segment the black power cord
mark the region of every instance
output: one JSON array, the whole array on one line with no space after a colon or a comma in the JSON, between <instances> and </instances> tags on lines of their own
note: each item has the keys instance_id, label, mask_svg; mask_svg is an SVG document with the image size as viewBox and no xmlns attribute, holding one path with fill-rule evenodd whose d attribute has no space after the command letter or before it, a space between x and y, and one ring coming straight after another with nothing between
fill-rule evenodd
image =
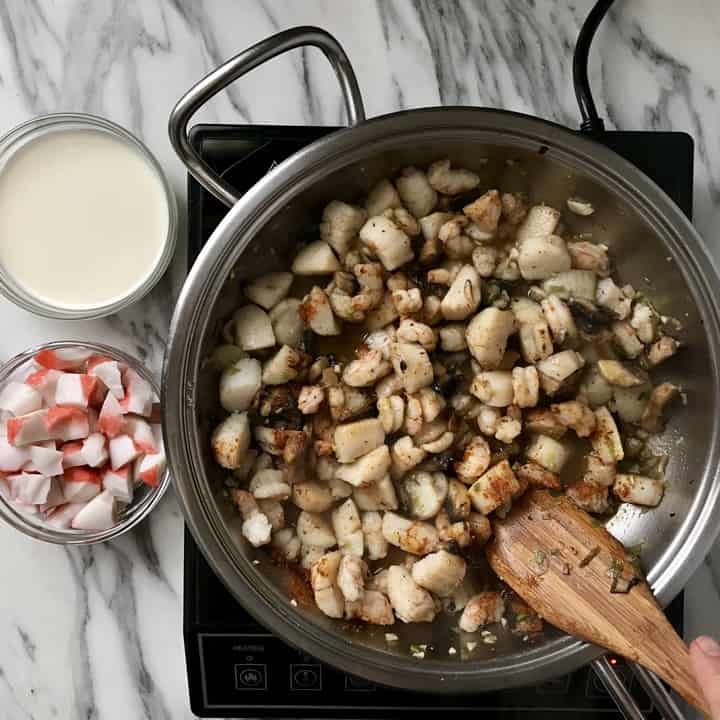
<instances>
[{"instance_id":1,"label":"black power cord","mask_svg":"<svg viewBox=\"0 0 720 720\"><path fill-rule=\"evenodd\" d=\"M588 66L590 47L594 36L601 22L612 4L614 0L598 0L593 7L582 26L576 44L573 57L573 80L575 93L582 118L582 122L580 127L583 132L591 133L604 131L604 123L598 114L590 87L588 75Z\"/></svg>"}]
</instances>

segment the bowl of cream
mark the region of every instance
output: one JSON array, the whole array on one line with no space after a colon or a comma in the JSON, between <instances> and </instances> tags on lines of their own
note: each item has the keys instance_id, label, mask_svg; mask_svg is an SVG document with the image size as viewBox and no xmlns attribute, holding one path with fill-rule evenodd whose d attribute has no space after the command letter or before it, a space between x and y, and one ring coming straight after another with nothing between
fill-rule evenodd
<instances>
[{"instance_id":1,"label":"bowl of cream","mask_svg":"<svg viewBox=\"0 0 720 720\"><path fill-rule=\"evenodd\" d=\"M128 131L103 118L79 114L54 114L37 118L16 127L0 139L0 291L16 304L36 314L59 319L83 319L110 315L140 299L156 284L166 270L174 253L177 215L174 196L158 163L146 147Z\"/></svg>"}]
</instances>

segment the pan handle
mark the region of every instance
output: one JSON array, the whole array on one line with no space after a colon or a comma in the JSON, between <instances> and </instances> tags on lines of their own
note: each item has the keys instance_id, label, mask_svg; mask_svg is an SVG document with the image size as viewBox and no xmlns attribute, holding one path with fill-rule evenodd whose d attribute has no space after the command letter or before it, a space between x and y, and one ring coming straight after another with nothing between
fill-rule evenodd
<instances>
[{"instance_id":1,"label":"pan handle","mask_svg":"<svg viewBox=\"0 0 720 720\"><path fill-rule=\"evenodd\" d=\"M615 668L609 661L606 655L592 662L592 669L601 681L623 715L628 720L644 720L645 716L626 687L622 679ZM638 665L630 663L630 667L645 691L648 695L665 720L685 720L685 717L661 682L654 674Z\"/></svg>"},{"instance_id":2,"label":"pan handle","mask_svg":"<svg viewBox=\"0 0 720 720\"><path fill-rule=\"evenodd\" d=\"M353 126L366 120L362 98L354 71L344 50L334 37L320 28L309 26L302 26L280 32L261 41L233 57L203 78L180 99L171 112L168 127L171 144L192 175L210 192L226 205L231 206L238 202L239 198L234 188L215 172L199 155L191 145L188 135L188 123L197 110L222 89L258 66L273 58L290 50L310 45L321 50L332 66L341 88L348 118L348 125Z\"/></svg>"}]
</instances>

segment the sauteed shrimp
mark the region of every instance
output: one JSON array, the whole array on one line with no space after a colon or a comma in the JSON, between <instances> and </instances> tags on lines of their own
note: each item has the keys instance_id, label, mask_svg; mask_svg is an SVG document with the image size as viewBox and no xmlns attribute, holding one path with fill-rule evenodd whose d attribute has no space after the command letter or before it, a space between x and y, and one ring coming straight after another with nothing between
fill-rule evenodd
<instances>
[{"instance_id":1,"label":"sauteed shrimp","mask_svg":"<svg viewBox=\"0 0 720 720\"><path fill-rule=\"evenodd\" d=\"M564 208L528 203L522 195L480 186L480 176L440 159L425 170L412 167L380 182L357 206L333 199L321 213L320 238L299 249L289 272L276 272L254 279L244 287L245 301L225 326L225 336L235 347L219 379L219 403L228 414L212 435L217 464L233 473L230 495L243 519L242 530L249 544L268 547L282 562L296 562L308 572L317 607L328 616L385 625L401 622L432 622L440 612L455 611L460 631L472 632L502 619L508 607L517 627L536 631L543 626L538 618L525 625L510 596L472 583L472 558L492 536L490 516L504 516L529 487L565 493L586 511L604 516L624 502L653 508L665 492L660 460L649 451L648 437L663 430L665 414L680 391L672 383L655 381L659 367L681 347L649 300L616 278L607 246L569 234L562 213L591 216L595 207L579 198L569 198Z\"/></svg>"}]
</instances>

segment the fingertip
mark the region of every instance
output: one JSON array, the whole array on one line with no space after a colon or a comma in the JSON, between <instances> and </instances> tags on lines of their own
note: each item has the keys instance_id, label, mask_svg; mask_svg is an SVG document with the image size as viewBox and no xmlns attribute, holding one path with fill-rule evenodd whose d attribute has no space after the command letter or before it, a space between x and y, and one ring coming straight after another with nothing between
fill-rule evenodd
<instances>
[{"instance_id":1,"label":"fingertip","mask_svg":"<svg viewBox=\"0 0 720 720\"><path fill-rule=\"evenodd\" d=\"M720 658L720 645L710 636L703 635L696 638L690 646L696 648L696 652L700 652L706 656L713 658Z\"/></svg>"},{"instance_id":2,"label":"fingertip","mask_svg":"<svg viewBox=\"0 0 720 720\"><path fill-rule=\"evenodd\" d=\"M696 680L711 710L711 717L715 720L720 720L720 646L711 638L707 636L700 636L691 643L689 649L690 663Z\"/></svg>"}]
</instances>

